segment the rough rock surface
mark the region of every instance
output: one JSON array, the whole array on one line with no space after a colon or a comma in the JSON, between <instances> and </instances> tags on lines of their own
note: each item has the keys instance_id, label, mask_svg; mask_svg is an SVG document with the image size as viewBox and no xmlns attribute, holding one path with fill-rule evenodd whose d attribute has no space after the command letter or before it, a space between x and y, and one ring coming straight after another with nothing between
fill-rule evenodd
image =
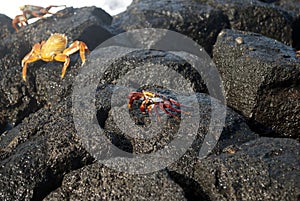
<instances>
[{"instance_id":1,"label":"rough rock surface","mask_svg":"<svg viewBox=\"0 0 300 201\"><path fill-rule=\"evenodd\" d=\"M192 197L194 193L184 190L185 186L182 188L175 184L171 175L164 173L153 173L143 176L132 176L131 174L119 173L98 165L87 166L81 170L74 170L92 162L94 160L81 144L81 135L78 136L72 119L71 104L69 98L49 108L43 108L26 118L22 123L11 130L3 134L0 141L1 149L1 167L0 176L2 181L1 185L1 198L5 198L9 197L12 200L39 200L48 194L53 190L60 186L60 188L49 195L48 199L61 199L65 198L84 199L88 197L97 198L120 199L124 200L129 197L137 200L149 197L149 192L161 198L168 196L170 200L185 200L183 193L187 197ZM251 132L241 117L229 111L227 119L226 128L217 148L216 154L221 152L231 145L240 145L258 136ZM134 147L133 153L140 153L143 151L155 151L159 143L157 139L153 138L155 145L148 144L140 140L130 142L131 146ZM199 95L199 103L203 104L202 110L209 113L210 109L208 97ZM200 138L190 151L189 157L195 160L202 141ZM117 138L110 138L112 143L117 146L121 143L124 147L124 140ZM164 128L169 135L176 123L170 119L169 127ZM118 136L118 133L107 126L106 131L112 133L113 136ZM207 124L208 118L202 126L200 130L207 130ZM185 164L191 161L181 161L177 164ZM100 93L96 96L103 96L107 97L105 93ZM104 150L106 145L97 148ZM111 124L109 117L106 124ZM70 172L63 181L64 175ZM161 185L163 188L156 188Z\"/></svg>"},{"instance_id":2,"label":"rough rock surface","mask_svg":"<svg viewBox=\"0 0 300 201\"><path fill-rule=\"evenodd\" d=\"M14 30L11 23L12 19L11 19L5 15L1 14L0 15L0 26L1 28L0 33L0 37L1 39L10 35L14 32Z\"/></svg>"},{"instance_id":3,"label":"rough rock surface","mask_svg":"<svg viewBox=\"0 0 300 201\"><path fill-rule=\"evenodd\" d=\"M280 136L297 138L300 134L297 130L299 117L299 63L292 48L269 38L257 34L228 30L223 31L214 47L214 58L223 76L226 75L225 88L237 97L227 94L229 103L239 114L226 106L227 115L224 128L221 121L209 126L212 120L210 114L214 106L220 106L218 101L210 97L207 82L191 66L187 61L172 53L150 49L136 51L114 61L102 75L87 68L90 64L99 62L116 55L116 47L107 48L107 57L99 57L97 46L115 34L132 28L135 22L140 29L147 18L148 27L160 27L177 31L191 37L207 49L212 48L218 33L225 27L229 28L228 14L224 8L214 6L214 1L190 1L171 0L168 4L164 1L135 0L125 13L116 16L112 25L112 17L98 7L66 8L61 16L57 15L40 20L2 39L0 45L0 128L1 132L0 139L0 200L80 200L89 199L122 200L152 200L156 198L165 200L300 200L299 181L299 142L294 139L276 138ZM66 33L70 42L77 39L85 41L92 51L87 58L87 63L82 66L78 53L71 55L71 62L64 79L60 78L62 62L40 62L31 63L28 70L27 82L22 82L20 61L36 42L47 39L52 32ZM274 38L284 36L277 33L280 27L287 25L283 32L287 34L281 41L290 38L290 27L295 34L296 28L283 19L284 12L296 19L295 9L285 6L282 12L275 4L284 2L278 0L273 3L249 1L229 5L243 5L251 11L257 11L257 17L249 11L229 23L243 24L245 17L247 24L254 16L253 24L259 23L262 10L274 17L270 27L262 26L260 32L266 34L273 30ZM147 89L158 92L168 98L173 98L190 107L179 107L191 113L175 113L178 119L165 114L159 109L160 122L155 115L142 114L140 110L141 100L135 102L131 110L127 107L129 91ZM155 80L157 75L154 71L148 71L158 65L162 65L174 71L190 82L197 99L182 89L183 81L162 79L168 85L180 85L176 92L163 87L158 83L143 83L146 78ZM77 105L75 90L80 83L87 87L90 82L79 82L84 71L95 72L90 76L97 81L91 98L84 96L79 97L93 104L88 108ZM178 153L184 154L177 159L166 157L158 157L151 161L129 160L136 156L154 154L169 147L171 157ZM270 127L277 131L273 138L261 137L248 127L249 122L253 130L259 122L261 128ZM92 109L91 116L86 116L88 126L78 120L75 115L83 111L78 109ZM113 161L122 171L111 169L98 163L99 156L106 163ZM136 73L139 66L146 75L134 79L128 72ZM202 147L208 147L213 150L205 159L200 155ZM125 76L132 83L131 87L121 85L120 78ZM149 173L146 174L128 174L134 167ZM121 132L120 127L125 119L130 121L125 132ZM243 95L250 98L233 105L235 98L244 99ZM179 128L188 123L193 123L180 134ZM152 131L149 126L155 124L160 129L158 133ZM150 44L156 42L155 37L151 37L145 42ZM169 142L180 139L178 148ZM94 126L104 132L90 132ZM105 138L105 143L97 143L100 136ZM118 41L122 46L133 41ZM188 139L192 139L190 146L184 147ZM145 128L149 132L139 132L138 128ZM223 130L218 140L218 128ZM87 147L86 137L92 141ZM97 70L101 70L105 66L99 65ZM166 166L160 166L166 162L172 161ZM195 139L190 138L193 130ZM166 76L158 70L159 76ZM129 114L126 119L120 115ZM5 18L2 23L9 23ZM157 167L158 172L151 172ZM83 92L89 93L86 87Z\"/></svg>"},{"instance_id":4,"label":"rough rock surface","mask_svg":"<svg viewBox=\"0 0 300 201\"><path fill-rule=\"evenodd\" d=\"M166 29L178 32L191 38L202 46L209 53L211 53L212 47L216 39L217 34L224 28L228 27L228 20L221 11L205 4L196 3L192 1L176 0L171 0L167 3L164 1L158 1L154 2L150 0L136 0L129 6L125 12L114 17L112 26L119 31L117 32L135 29L148 28L157 28Z\"/></svg>"},{"instance_id":5,"label":"rough rock surface","mask_svg":"<svg viewBox=\"0 0 300 201\"><path fill-rule=\"evenodd\" d=\"M300 160L299 156L300 144L296 140L290 139L262 138L248 142L241 146L237 152L233 153L224 153L217 157L209 157L201 161L197 161L194 167L193 177L200 185L208 197L212 200L295 200L299 200L300 186L300 168L299 164Z\"/></svg>"},{"instance_id":6,"label":"rough rock surface","mask_svg":"<svg viewBox=\"0 0 300 201\"><path fill-rule=\"evenodd\" d=\"M259 33L268 37L276 39L286 44L293 45L293 24L295 20L291 14L286 10L283 9L279 6L275 6L272 4L263 2L256 0L246 0L242 1L228 0L198 0L198 1L207 3L213 7L217 8L223 11L227 15L230 22L230 27L234 29L252 32Z\"/></svg>"},{"instance_id":7,"label":"rough rock surface","mask_svg":"<svg viewBox=\"0 0 300 201\"><path fill-rule=\"evenodd\" d=\"M71 102L63 102L51 108L42 108L35 113L24 119L22 124L20 124L9 131L1 135L0 142L0 176L1 180L0 197L1 200L41 200L53 190L60 186L64 175L70 171L81 167L92 162L93 158L90 155L80 144L80 138L76 135L76 131L72 119L70 107Z\"/></svg>"},{"instance_id":8,"label":"rough rock surface","mask_svg":"<svg viewBox=\"0 0 300 201\"><path fill-rule=\"evenodd\" d=\"M248 117L262 125L266 126L277 133L281 136L291 136L295 138L299 138L300 116L300 107L299 103L300 95L299 91L300 87L300 68L299 61L291 47L286 46L279 42L261 35L257 34L231 30L224 30L219 36L214 48L214 60L221 74L225 89L228 106L229 105Z\"/></svg>"},{"instance_id":9,"label":"rough rock surface","mask_svg":"<svg viewBox=\"0 0 300 201\"><path fill-rule=\"evenodd\" d=\"M166 171L163 171L151 174L136 175L132 175L112 170L102 165L95 163L95 164L87 166L78 170L76 170L66 175L62 183L62 186L47 196L44 200L63 200L67 199L74 200L172 200L176 201L179 200L185 200L184 193L181 187L173 181L171 179Z\"/></svg>"},{"instance_id":10,"label":"rough rock surface","mask_svg":"<svg viewBox=\"0 0 300 201\"><path fill-rule=\"evenodd\" d=\"M0 112L0 133L2 133L4 131L7 124L7 120L3 112Z\"/></svg>"},{"instance_id":11,"label":"rough rock surface","mask_svg":"<svg viewBox=\"0 0 300 201\"><path fill-rule=\"evenodd\" d=\"M299 0L273 0L272 2L268 2L266 3L270 3L271 6L274 5L285 10L292 15L295 19L299 17L300 13L299 14L300 8L300 4Z\"/></svg>"}]
</instances>

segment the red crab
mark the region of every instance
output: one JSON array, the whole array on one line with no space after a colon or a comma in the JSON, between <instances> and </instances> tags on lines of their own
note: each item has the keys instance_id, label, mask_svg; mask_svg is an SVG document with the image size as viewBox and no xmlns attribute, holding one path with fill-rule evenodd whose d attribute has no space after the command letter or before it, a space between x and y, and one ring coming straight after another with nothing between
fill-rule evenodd
<instances>
[{"instance_id":1,"label":"red crab","mask_svg":"<svg viewBox=\"0 0 300 201\"><path fill-rule=\"evenodd\" d=\"M131 109L132 105L135 100L141 100L142 102L140 109L142 113L146 113L146 109L150 116L151 115L151 111L153 108L157 116L158 120L160 120L160 117L157 108L158 107L167 114L177 119L179 119L180 118L171 112L175 112L180 113L189 114L191 113L175 108L175 106L180 107L180 106L185 107L190 107L181 104L176 101L172 99L157 93L152 92L143 90L142 92L131 92L128 97L129 99L128 108Z\"/></svg>"},{"instance_id":2,"label":"red crab","mask_svg":"<svg viewBox=\"0 0 300 201\"><path fill-rule=\"evenodd\" d=\"M56 14L54 13L49 12L50 9L54 7L65 7L65 5L58 6L54 5L51 5L45 8L43 7L31 5L24 5L19 7L22 12L22 14L16 16L12 21L12 25L16 31L17 32L18 32L18 28L17 24L19 23L21 28L22 27L29 24L28 23L28 20L34 18L38 17L39 18L44 18L44 15L49 14Z\"/></svg>"}]
</instances>

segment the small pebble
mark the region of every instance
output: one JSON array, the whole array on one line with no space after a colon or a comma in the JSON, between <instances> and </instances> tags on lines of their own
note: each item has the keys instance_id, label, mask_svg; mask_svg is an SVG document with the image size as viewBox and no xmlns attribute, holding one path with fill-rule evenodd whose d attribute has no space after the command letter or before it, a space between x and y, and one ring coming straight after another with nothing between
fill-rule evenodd
<instances>
[{"instance_id":1,"label":"small pebble","mask_svg":"<svg viewBox=\"0 0 300 201\"><path fill-rule=\"evenodd\" d=\"M240 45L244 43L243 38L241 37L237 37L235 40L238 45Z\"/></svg>"}]
</instances>

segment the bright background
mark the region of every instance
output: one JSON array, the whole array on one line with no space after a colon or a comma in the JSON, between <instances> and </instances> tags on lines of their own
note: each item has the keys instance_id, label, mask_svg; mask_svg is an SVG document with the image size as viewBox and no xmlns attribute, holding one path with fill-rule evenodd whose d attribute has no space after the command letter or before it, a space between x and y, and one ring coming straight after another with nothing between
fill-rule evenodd
<instances>
[{"instance_id":1,"label":"bright background","mask_svg":"<svg viewBox=\"0 0 300 201\"><path fill-rule=\"evenodd\" d=\"M124 11L128 5L133 1L131 0L84 0L80 1L70 0L57 0L45 1L29 0L25 1L15 0L7 0L9 1L4 1L1 3L0 10L0 14L4 14L13 19L16 15L21 14L21 12L18 8L22 5L27 5L27 4L39 6L46 7L50 5L65 5L68 7L72 7L77 8L87 6L94 6L102 8L104 10L112 16ZM65 8L63 7L58 9L53 7L50 11L55 12L59 10Z\"/></svg>"}]
</instances>

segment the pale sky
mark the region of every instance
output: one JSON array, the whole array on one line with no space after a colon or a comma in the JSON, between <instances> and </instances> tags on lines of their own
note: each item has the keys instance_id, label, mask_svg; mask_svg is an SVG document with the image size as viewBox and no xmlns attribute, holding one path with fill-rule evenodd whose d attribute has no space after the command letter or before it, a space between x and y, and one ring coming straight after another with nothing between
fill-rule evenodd
<instances>
[{"instance_id":1,"label":"pale sky","mask_svg":"<svg viewBox=\"0 0 300 201\"><path fill-rule=\"evenodd\" d=\"M71 6L75 8L87 6L96 6L101 8L111 15L114 15L124 11L128 5L133 1L131 0L85 0L81 1L67 0L47 0L43 1L31 0L26 0L22 1L18 0L7 0L9 1L4 1L2 2L2 6L0 8L0 14L4 14L13 19L16 15L21 14L21 12L19 9L20 6L29 4L32 5L41 6L46 7L50 5L66 5L67 7L71 7ZM55 12L60 9L54 8L53 8L49 11ZM62 9L64 8L59 8Z\"/></svg>"}]
</instances>

